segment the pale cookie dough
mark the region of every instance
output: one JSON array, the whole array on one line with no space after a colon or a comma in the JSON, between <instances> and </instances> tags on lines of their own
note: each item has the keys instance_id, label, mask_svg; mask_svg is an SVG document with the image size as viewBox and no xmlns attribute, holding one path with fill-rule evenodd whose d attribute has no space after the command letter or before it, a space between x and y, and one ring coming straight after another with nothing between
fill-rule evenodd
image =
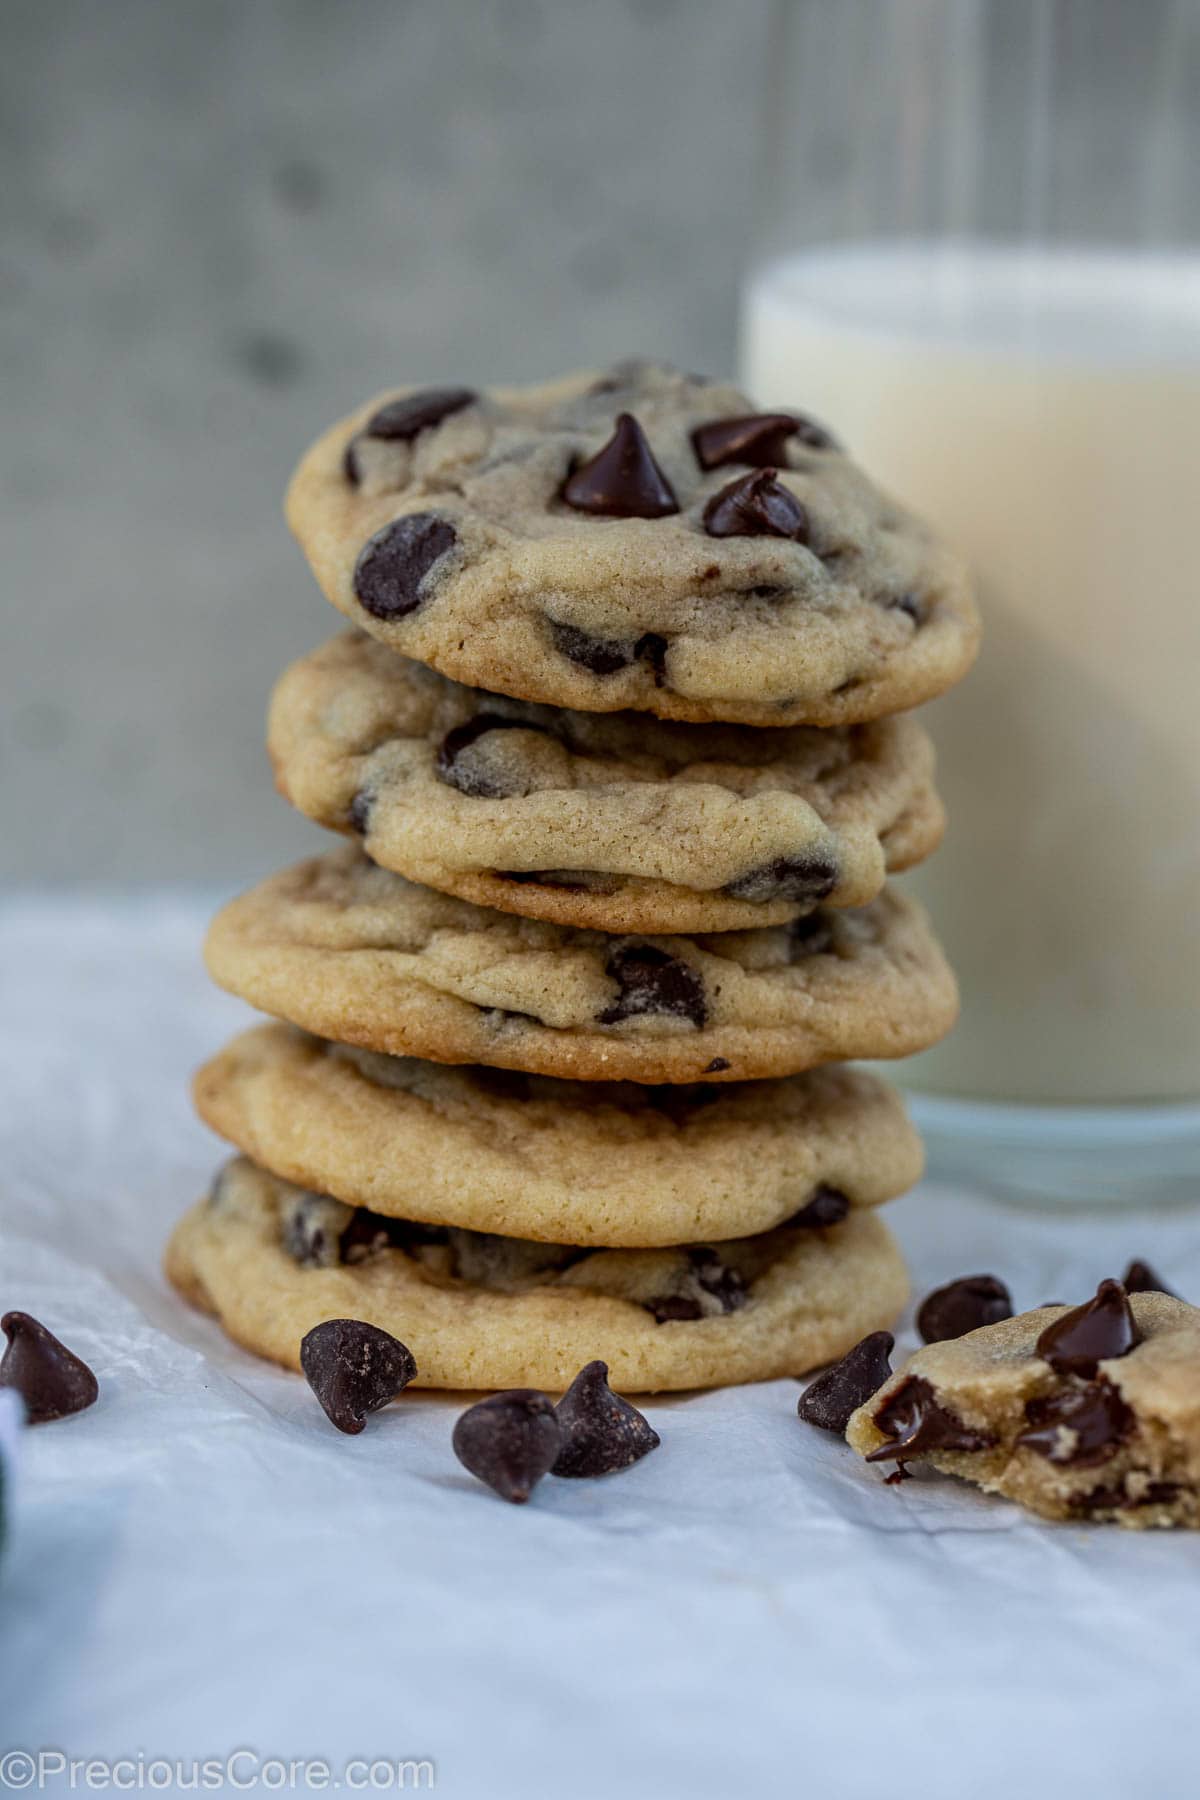
<instances>
[{"instance_id":1,"label":"pale cookie dough","mask_svg":"<svg viewBox=\"0 0 1200 1800\"><path fill-rule=\"evenodd\" d=\"M185 1215L167 1247L166 1273L190 1301L216 1314L229 1335L247 1348L295 1369L303 1335L326 1318L354 1318L388 1331L409 1347L417 1363L416 1386L564 1390L583 1364L598 1358L607 1363L613 1387L623 1392L704 1387L800 1373L836 1357L865 1332L892 1322L908 1295L904 1265L888 1229L870 1212L852 1212L843 1223L825 1230L780 1229L718 1247L590 1251L393 1222L392 1233L346 1241L351 1209L277 1180L241 1158L226 1169L210 1197Z\"/></svg>"},{"instance_id":2,"label":"pale cookie dough","mask_svg":"<svg viewBox=\"0 0 1200 1800\"><path fill-rule=\"evenodd\" d=\"M832 726L873 719L918 705L956 683L976 655L980 627L964 565L927 528L879 491L826 434L799 415L757 415L736 388L647 363L629 363L602 375L579 373L543 386L485 391L404 389L380 397L329 431L304 457L288 491L287 516L326 595L346 616L396 650L476 687L592 712L631 708L681 720Z\"/></svg>"},{"instance_id":3,"label":"pale cookie dough","mask_svg":"<svg viewBox=\"0 0 1200 1800\"><path fill-rule=\"evenodd\" d=\"M1071 1369L1056 1366L1037 1348L1042 1334L1077 1308L1045 1307L919 1350L850 1420L846 1436L855 1449L885 1463L926 1460L945 1473L960 1476L1050 1519L1095 1519L1137 1528L1200 1524L1200 1310L1166 1294L1147 1292L1127 1296L1137 1337L1134 1347ZM930 1448L901 1453L901 1443L917 1426Z\"/></svg>"},{"instance_id":4,"label":"pale cookie dough","mask_svg":"<svg viewBox=\"0 0 1200 1800\"><path fill-rule=\"evenodd\" d=\"M197 1109L211 1126L271 1173L376 1213L557 1243L642 1247L738 1237L770 1229L803 1212L816 1224L834 1223L852 1206L872 1206L910 1188L922 1172L922 1149L897 1094L875 1076L837 1066L779 1080L748 1084L658 1087L572 1082L479 1067L453 1067L332 1044L280 1023L244 1032L199 1071L193 1084Z\"/></svg>"},{"instance_id":5,"label":"pale cookie dough","mask_svg":"<svg viewBox=\"0 0 1200 1800\"><path fill-rule=\"evenodd\" d=\"M910 716L828 731L799 726L767 733L744 726L670 724L639 715L563 712L463 687L357 633L340 637L287 670L273 696L268 741L279 787L292 804L324 826L361 834L372 860L411 879L500 910L610 931L721 931L782 922L818 904L859 907L880 892L886 873L907 868L937 848L945 821L933 783L933 747L926 731Z\"/></svg>"},{"instance_id":6,"label":"pale cookie dough","mask_svg":"<svg viewBox=\"0 0 1200 1800\"><path fill-rule=\"evenodd\" d=\"M334 1041L442 1062L472 1062L576 1079L663 1082L748 1079L789 1074L829 1061L907 1056L937 1040L955 1021L957 998L953 977L919 906L889 889L861 912L816 912L790 926L704 937L611 937L490 911L409 883L349 846L276 875L221 910L210 929L205 955L213 978L257 1007Z\"/></svg>"}]
</instances>

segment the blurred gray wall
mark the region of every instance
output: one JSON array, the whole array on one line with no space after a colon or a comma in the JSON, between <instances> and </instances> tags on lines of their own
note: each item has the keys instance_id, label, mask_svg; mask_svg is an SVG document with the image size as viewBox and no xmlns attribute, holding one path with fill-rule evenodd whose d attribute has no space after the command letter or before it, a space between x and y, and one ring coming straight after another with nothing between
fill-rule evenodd
<instances>
[{"instance_id":1,"label":"blurred gray wall","mask_svg":"<svg viewBox=\"0 0 1200 1800\"><path fill-rule=\"evenodd\" d=\"M294 459L319 429L380 386L416 379L520 379L641 350L719 372L732 364L738 275L751 234L768 0L161 0L0 0L0 394L0 881L249 878L318 840L273 794L262 746L264 702L276 673L337 626L281 524L280 497Z\"/></svg>"}]
</instances>

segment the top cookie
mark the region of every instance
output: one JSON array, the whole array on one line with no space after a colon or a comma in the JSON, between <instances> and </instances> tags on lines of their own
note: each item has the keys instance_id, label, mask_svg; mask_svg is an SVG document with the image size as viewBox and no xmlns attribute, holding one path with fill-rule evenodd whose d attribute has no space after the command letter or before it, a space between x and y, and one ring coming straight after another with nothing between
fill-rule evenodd
<instances>
[{"instance_id":1,"label":"top cookie","mask_svg":"<svg viewBox=\"0 0 1200 1800\"><path fill-rule=\"evenodd\" d=\"M287 516L328 598L353 621L404 654L470 684L522 698L589 711L637 709L680 720L827 726L867 721L917 705L953 685L975 657L979 628L965 568L925 527L875 488L821 427L795 413L756 414L736 388L645 362L522 389L404 389L362 409L321 438L301 462L288 493Z\"/></svg>"}]
</instances>

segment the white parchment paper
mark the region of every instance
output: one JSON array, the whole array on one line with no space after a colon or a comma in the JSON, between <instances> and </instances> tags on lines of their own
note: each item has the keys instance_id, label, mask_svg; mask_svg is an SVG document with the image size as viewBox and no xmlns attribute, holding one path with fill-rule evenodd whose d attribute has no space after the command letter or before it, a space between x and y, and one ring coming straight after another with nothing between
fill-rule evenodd
<instances>
[{"instance_id":1,"label":"white parchment paper","mask_svg":"<svg viewBox=\"0 0 1200 1800\"><path fill-rule=\"evenodd\" d=\"M919 1479L888 1489L840 1443L797 1422L792 1381L647 1404L663 1447L631 1471L601 1482L544 1482L527 1508L507 1507L464 1474L448 1445L459 1401L410 1394L353 1441L333 1433L301 1380L259 1365L176 1301L158 1273L162 1243L175 1216L204 1190L223 1152L189 1113L189 1070L249 1015L205 983L197 948L212 896L24 897L0 907L0 1303L34 1312L91 1363L102 1382L100 1403L75 1419L25 1433L17 1524L0 1576L0 1749L57 1747L77 1757L221 1757L244 1746L260 1757L345 1759L431 1758L441 1793L485 1796L744 1795L983 1797L1018 1794L1192 1796L1200 1539L1041 1524L954 1483ZM1183 1292L1200 1297L1200 1236L1195 1213L1106 1216L1006 1210L973 1193L929 1185L890 1209L920 1292L954 1274L991 1269L1007 1278L1019 1305L1083 1296L1135 1253L1149 1257Z\"/></svg>"}]
</instances>

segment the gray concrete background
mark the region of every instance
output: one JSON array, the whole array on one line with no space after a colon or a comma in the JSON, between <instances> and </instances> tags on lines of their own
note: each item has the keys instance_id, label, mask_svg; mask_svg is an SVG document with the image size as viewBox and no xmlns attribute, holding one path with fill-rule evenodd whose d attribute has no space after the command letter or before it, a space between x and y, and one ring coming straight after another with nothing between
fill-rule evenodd
<instances>
[{"instance_id":1,"label":"gray concrete background","mask_svg":"<svg viewBox=\"0 0 1200 1800\"><path fill-rule=\"evenodd\" d=\"M410 379L518 379L641 350L719 371L733 362L737 278L750 240L768 0L144 0L0 0L0 388L4 397L0 448L0 881L248 878L317 841L273 794L261 742L267 690L283 664L336 627L282 525L279 500L294 458L323 425L380 386Z\"/></svg>"}]
</instances>

